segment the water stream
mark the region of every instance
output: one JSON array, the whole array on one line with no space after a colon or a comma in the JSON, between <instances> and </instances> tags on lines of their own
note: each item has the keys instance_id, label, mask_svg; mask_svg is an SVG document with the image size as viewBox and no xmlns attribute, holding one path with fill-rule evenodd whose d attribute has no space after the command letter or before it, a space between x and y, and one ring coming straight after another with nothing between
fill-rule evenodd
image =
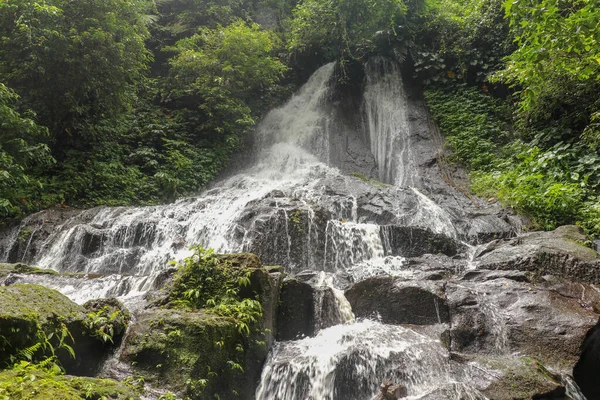
<instances>
[{"instance_id":1,"label":"water stream","mask_svg":"<svg viewBox=\"0 0 600 400\"><path fill-rule=\"evenodd\" d=\"M460 239L462 234L454 224L452 215L421 190L413 188L420 175L411 146L407 100L398 66L389 59L375 58L367 63L363 105L365 128L369 141L366 145L374 157L379 171L378 179L390 185L375 186L344 174L334 165L330 165L332 128L339 125L331 109L331 94L336 82L334 63L319 68L300 91L281 107L270 112L256 129L254 161L249 168L218 183L203 194L162 206L101 208L85 211L65 222L34 252L28 242L22 260L43 268L102 276L22 277L24 281L44 284L60 291L80 303L92 298L116 296L135 309L144 293L156 286L171 260L178 260L190 254L188 247L194 245L214 248L216 252L252 251L258 254L265 264L282 264L291 275L307 270L319 272L315 285L332 288L340 309L341 323L321 330L315 337L276 343L268 358L256 396L261 400L362 400L374 398L384 380L400 381L407 387L410 399L485 399L469 385L469 375L453 368L447 351L440 341L409 327L384 324L376 320L356 320L341 287L337 287L335 277L343 274L354 283L375 275L401 276L407 273L403 256L392 254L385 232L389 224L401 221L406 225L424 228L452 239ZM0 249L5 258L17 237L16 233Z\"/></svg>"}]
</instances>

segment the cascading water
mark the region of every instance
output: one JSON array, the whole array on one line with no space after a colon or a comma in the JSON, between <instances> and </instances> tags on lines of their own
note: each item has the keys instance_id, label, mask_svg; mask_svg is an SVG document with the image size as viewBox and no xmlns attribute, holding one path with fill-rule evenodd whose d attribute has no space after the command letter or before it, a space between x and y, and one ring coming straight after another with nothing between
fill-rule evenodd
<instances>
[{"instance_id":1,"label":"cascading water","mask_svg":"<svg viewBox=\"0 0 600 400\"><path fill-rule=\"evenodd\" d=\"M370 141L368 145L377 163L380 179L394 185L373 184L341 173L336 167L329 165L331 127L336 126L329 99L335 84L335 64L322 66L287 104L269 113L256 129L255 161L248 169L221 182L198 197L187 198L168 205L135 208L119 207L88 210L66 221L34 251L29 245L21 252L23 261L64 272L79 272L105 275L97 279L28 277L23 280L51 285L80 303L93 297L118 296L126 302L152 288L170 260L180 259L190 254L188 247L194 245L214 248L216 252L254 251L267 264L281 264L292 274L307 270L320 272L316 285L331 288L340 307L337 317L341 323L321 330L316 337L276 343L268 359L257 395L258 399L364 400L376 396L380 383L390 378L406 385L410 398L424 398L437 390L446 393L439 399L478 399L485 398L464 383L468 378L452 369L447 352L438 340L409 328L368 320L356 321L340 287L336 287L334 277L342 274L355 283L373 275L401 276L405 271L403 256L392 255L386 234L389 225L400 224L424 228L453 240L460 237L449 213L420 191L402 186L416 185L419 175L411 150L406 98L398 66L389 59L375 58L367 63L364 102L364 119ZM7 259L17 238L17 232L0 245L0 253Z\"/></svg>"},{"instance_id":2,"label":"cascading water","mask_svg":"<svg viewBox=\"0 0 600 400\"><path fill-rule=\"evenodd\" d=\"M418 178L418 170L414 161L410 143L410 131L407 112L407 100L399 68L395 62L384 58L376 58L367 62L366 67L367 86L365 92L365 101L364 105L372 152L378 165L380 180L400 186L415 186Z\"/></svg>"}]
</instances>

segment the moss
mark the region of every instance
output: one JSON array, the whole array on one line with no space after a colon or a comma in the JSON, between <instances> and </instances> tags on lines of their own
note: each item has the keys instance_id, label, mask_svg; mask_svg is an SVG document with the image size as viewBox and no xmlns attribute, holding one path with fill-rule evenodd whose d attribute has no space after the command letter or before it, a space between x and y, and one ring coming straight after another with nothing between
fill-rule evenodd
<instances>
[{"instance_id":1,"label":"moss","mask_svg":"<svg viewBox=\"0 0 600 400\"><path fill-rule=\"evenodd\" d=\"M241 371L234 369L233 364L246 349L237 349L237 343L243 343L241 336L237 330L233 319L214 315L201 310L193 312L182 310L157 310L146 312L140 316L123 350L123 358L131 363L136 372L144 376L145 380L160 386L166 385L177 391L184 391L193 399L213 398L212 394L217 393L223 398L229 398L233 391L242 390L243 382L238 379Z\"/></svg>"},{"instance_id":2,"label":"moss","mask_svg":"<svg viewBox=\"0 0 600 400\"><path fill-rule=\"evenodd\" d=\"M16 284L6 287L0 287L0 365L8 364L14 356L24 349L30 347L40 341L44 337L51 337L52 333L62 330L64 326L70 325L77 320L83 320L85 316L84 309L73 302L59 292L38 285ZM55 337L52 343L53 346L57 344Z\"/></svg>"},{"instance_id":3,"label":"moss","mask_svg":"<svg viewBox=\"0 0 600 400\"><path fill-rule=\"evenodd\" d=\"M525 357L509 360L503 359L488 359L484 361L490 367L502 372L501 377L482 392L488 397L498 400L510 400L531 399L533 395L551 391L555 389L560 383L560 378L550 372L537 360Z\"/></svg>"},{"instance_id":4,"label":"moss","mask_svg":"<svg viewBox=\"0 0 600 400\"><path fill-rule=\"evenodd\" d=\"M364 175L360 173L351 173L349 176L357 178L367 183L369 183L377 187L386 187L390 185L388 185L372 178L367 177Z\"/></svg>"},{"instance_id":5,"label":"moss","mask_svg":"<svg viewBox=\"0 0 600 400\"><path fill-rule=\"evenodd\" d=\"M32 229L30 228L24 228L20 230L18 234L17 239L20 242L25 242L29 240L32 234Z\"/></svg>"},{"instance_id":6,"label":"moss","mask_svg":"<svg viewBox=\"0 0 600 400\"><path fill-rule=\"evenodd\" d=\"M269 273L283 272L283 267L281 266L264 266L263 268Z\"/></svg>"},{"instance_id":7,"label":"moss","mask_svg":"<svg viewBox=\"0 0 600 400\"><path fill-rule=\"evenodd\" d=\"M76 377L57 375L40 370L29 369L13 369L0 372L0 399L45 400L50 399L73 400L126 399L139 399L139 397L132 389L113 380L82 377Z\"/></svg>"}]
</instances>

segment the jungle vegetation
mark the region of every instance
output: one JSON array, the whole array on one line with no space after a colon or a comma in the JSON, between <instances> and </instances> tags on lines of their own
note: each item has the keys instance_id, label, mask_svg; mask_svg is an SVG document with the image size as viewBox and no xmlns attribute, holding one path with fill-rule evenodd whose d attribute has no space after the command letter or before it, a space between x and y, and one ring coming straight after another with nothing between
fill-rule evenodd
<instances>
[{"instance_id":1,"label":"jungle vegetation","mask_svg":"<svg viewBox=\"0 0 600 400\"><path fill-rule=\"evenodd\" d=\"M155 204L199 191L221 171L263 113L285 99L316 68L327 61L362 62L374 55L389 55L402 62L422 84L433 115L446 137L454 160L470 169L473 192L497 200L530 216L537 227L548 229L564 223L580 223L589 233L600 234L600 4L597 0L78 0L6 0L0 3L0 217L19 217L45 207L65 205L73 206Z\"/></svg>"}]
</instances>

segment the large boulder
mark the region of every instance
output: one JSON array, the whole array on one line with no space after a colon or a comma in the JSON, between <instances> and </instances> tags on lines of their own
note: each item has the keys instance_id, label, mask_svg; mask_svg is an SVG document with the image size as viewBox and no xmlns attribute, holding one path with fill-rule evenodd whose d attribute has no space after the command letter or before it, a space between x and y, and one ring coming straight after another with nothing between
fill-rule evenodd
<instances>
[{"instance_id":1,"label":"large boulder","mask_svg":"<svg viewBox=\"0 0 600 400\"><path fill-rule=\"evenodd\" d=\"M449 310L445 300L443 284L431 281L404 281L398 278L388 277L372 277L356 284L345 293L348 300L352 306L353 311L357 317L370 318L374 317L381 318L382 322L390 324L404 324L427 325L450 322Z\"/></svg>"},{"instance_id":2,"label":"large boulder","mask_svg":"<svg viewBox=\"0 0 600 400\"><path fill-rule=\"evenodd\" d=\"M479 248L475 255L474 261L478 268L492 270L515 270L532 272L539 277L549 274L559 276L570 280L594 283L600 282L600 256L595 250L585 245L590 242L581 228L576 226L562 226L551 232L534 232L522 235L509 240L497 240Z\"/></svg>"},{"instance_id":3,"label":"large boulder","mask_svg":"<svg viewBox=\"0 0 600 400\"><path fill-rule=\"evenodd\" d=\"M281 288L279 308L277 318L277 341L298 339L304 337L311 337L317 334L319 330L341 323L342 319L339 308L339 304L332 289L325 286L319 286L309 282L304 282L297 279L287 279L283 284Z\"/></svg>"},{"instance_id":4,"label":"large boulder","mask_svg":"<svg viewBox=\"0 0 600 400\"><path fill-rule=\"evenodd\" d=\"M588 330L598 319L594 309L600 300L598 293L589 285L573 284L560 280L535 284L520 280L523 276L507 274L493 279L475 281L467 280L449 282L446 286L446 294L451 316L450 347L453 351L471 354L508 354L516 352L538 358L546 364L559 367L563 370L576 361L579 353L579 346Z\"/></svg>"},{"instance_id":5,"label":"large boulder","mask_svg":"<svg viewBox=\"0 0 600 400\"><path fill-rule=\"evenodd\" d=\"M221 399L252 399L259 379L263 364L274 341L277 328L276 319L281 281L281 274L276 267L271 274L262 264L255 254L244 253L231 255L213 255L220 268L243 270L250 282L238 288L239 313L244 313L243 300L259 300L262 310L262 317L246 329L233 314L220 315L217 309L189 307L185 305L185 292L180 293L181 288L192 288L201 276L203 267L180 269L165 286L166 294L155 299L148 308L139 313L123 344L120 360L130 366L134 374L143 376L145 381L154 386L166 387L191 399L213 399L217 396Z\"/></svg>"},{"instance_id":6,"label":"large boulder","mask_svg":"<svg viewBox=\"0 0 600 400\"><path fill-rule=\"evenodd\" d=\"M8 365L14 357L32 356L39 358L55 352L60 362L68 373L80 375L92 375L97 373L103 361L118 346L128 321L128 317L122 313L120 306L115 303L109 308L101 308L95 311L91 311L73 302L65 296L56 291L39 285L23 284L16 284L0 288L0 335L5 339L0 344L0 364Z\"/></svg>"}]
</instances>

